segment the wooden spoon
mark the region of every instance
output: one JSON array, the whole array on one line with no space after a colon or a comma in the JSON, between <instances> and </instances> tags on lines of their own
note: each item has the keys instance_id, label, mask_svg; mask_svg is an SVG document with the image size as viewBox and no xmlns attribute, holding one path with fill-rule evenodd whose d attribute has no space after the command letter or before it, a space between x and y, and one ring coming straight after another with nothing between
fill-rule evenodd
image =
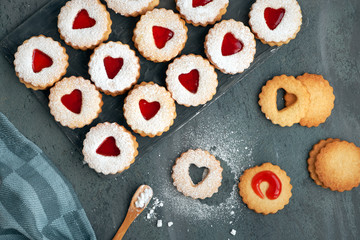
<instances>
[{"instance_id":1,"label":"wooden spoon","mask_svg":"<svg viewBox=\"0 0 360 240\"><path fill-rule=\"evenodd\" d=\"M152 189L150 186L146 185L141 185L134 194L132 199L126 216L123 222L113 239L114 240L121 240L130 226L131 224L142 211L146 208L152 197ZM151 196L147 199L148 201L142 206L144 207L136 207L136 202L141 193L142 193L146 190L144 189L150 189L151 191Z\"/></svg>"}]
</instances>

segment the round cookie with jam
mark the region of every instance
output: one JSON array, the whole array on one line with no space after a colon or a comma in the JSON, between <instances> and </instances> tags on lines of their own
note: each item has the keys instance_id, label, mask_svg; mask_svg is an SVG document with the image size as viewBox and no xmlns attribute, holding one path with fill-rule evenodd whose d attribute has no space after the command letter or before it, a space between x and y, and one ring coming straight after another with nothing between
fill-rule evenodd
<instances>
[{"instance_id":1,"label":"round cookie with jam","mask_svg":"<svg viewBox=\"0 0 360 240\"><path fill-rule=\"evenodd\" d=\"M250 66L253 61L256 50L256 43L254 37L249 28L242 23L232 19L230 20L224 20L214 25L214 28L210 29L205 39L205 52L208 58L215 66L218 69L224 73L231 74L241 73Z\"/></svg>"},{"instance_id":2,"label":"round cookie with jam","mask_svg":"<svg viewBox=\"0 0 360 240\"><path fill-rule=\"evenodd\" d=\"M170 127L174 122L176 115L176 109L174 100L171 98L171 94L164 88L152 82L147 83L143 82L140 84L135 86L129 93L125 99L123 108L124 114L127 124L131 127L133 131L143 136L153 137L162 135L162 133L168 131Z\"/></svg>"},{"instance_id":3,"label":"round cookie with jam","mask_svg":"<svg viewBox=\"0 0 360 240\"><path fill-rule=\"evenodd\" d=\"M252 6L249 15L249 24L256 37L262 41L265 44L272 46L276 45L279 46L286 44L291 40L295 38L300 29L302 22L302 16L300 6L296 0L257 0Z\"/></svg>"},{"instance_id":4,"label":"round cookie with jam","mask_svg":"<svg viewBox=\"0 0 360 240\"><path fill-rule=\"evenodd\" d=\"M109 95L115 96L121 94L123 94L135 85L140 75L140 66L139 59L133 50L127 45L120 42L110 42L102 44L96 48L90 58L89 67L89 73L92 80L98 89Z\"/></svg>"},{"instance_id":5,"label":"round cookie with jam","mask_svg":"<svg viewBox=\"0 0 360 240\"><path fill-rule=\"evenodd\" d=\"M137 149L138 145L136 139L128 130L116 123L104 122L106 123L100 123L94 127L93 126L86 135L83 145L83 149L84 161L97 172L107 175L108 174L114 174L119 173L129 168L134 161L138 153Z\"/></svg>"},{"instance_id":6,"label":"round cookie with jam","mask_svg":"<svg viewBox=\"0 0 360 240\"><path fill-rule=\"evenodd\" d=\"M178 10L187 23L192 24L195 26L206 26L209 24L214 24L215 22L220 20L222 16L226 13L229 2L228 0L176 0L176 6Z\"/></svg>"},{"instance_id":7,"label":"round cookie with jam","mask_svg":"<svg viewBox=\"0 0 360 240\"><path fill-rule=\"evenodd\" d=\"M158 4L159 6L159 0L105 0L107 3L108 7L115 11L115 12L127 17L132 16L130 17L135 17L143 14L148 11L153 10Z\"/></svg>"},{"instance_id":8,"label":"round cookie with jam","mask_svg":"<svg viewBox=\"0 0 360 240\"><path fill-rule=\"evenodd\" d=\"M204 104L212 99L216 92L216 89L218 84L217 75L213 67L208 60L198 55L191 54L189 55L184 55L174 60L173 63L169 64L168 69L166 72L167 77L166 78L167 89L171 92L172 96L176 101L179 104L187 106L197 106L201 104Z\"/></svg>"},{"instance_id":9,"label":"round cookie with jam","mask_svg":"<svg viewBox=\"0 0 360 240\"><path fill-rule=\"evenodd\" d=\"M72 76L73 77L65 78L55 84L55 86L50 89L49 100L49 104L50 112L54 117L56 121L60 122L61 125L74 129L75 128L80 128L91 123L96 118L102 110L101 108L103 104L101 94L89 80L85 80L84 78Z\"/></svg>"},{"instance_id":10,"label":"round cookie with jam","mask_svg":"<svg viewBox=\"0 0 360 240\"><path fill-rule=\"evenodd\" d=\"M177 56L183 49L187 40L187 28L184 21L180 17L180 15L175 13L171 10L161 9L154 9L141 16L140 20L135 26L133 39L134 43L140 54L148 60L155 62L163 62L168 61Z\"/></svg>"},{"instance_id":11,"label":"round cookie with jam","mask_svg":"<svg viewBox=\"0 0 360 240\"><path fill-rule=\"evenodd\" d=\"M20 82L24 83L26 87L36 90L44 90L51 86L65 75L68 65L68 56L64 47L61 46L59 42L55 41L51 38L40 35L35 37L32 37L19 46L16 53L14 62L16 75L20 78Z\"/></svg>"},{"instance_id":12,"label":"round cookie with jam","mask_svg":"<svg viewBox=\"0 0 360 240\"><path fill-rule=\"evenodd\" d=\"M74 48L83 50L92 49L104 41L107 40L111 32L111 26L112 22L110 18L110 15L107 11L105 6L98 0L70 0L61 9L58 19L58 29L61 37L66 43Z\"/></svg>"}]
</instances>

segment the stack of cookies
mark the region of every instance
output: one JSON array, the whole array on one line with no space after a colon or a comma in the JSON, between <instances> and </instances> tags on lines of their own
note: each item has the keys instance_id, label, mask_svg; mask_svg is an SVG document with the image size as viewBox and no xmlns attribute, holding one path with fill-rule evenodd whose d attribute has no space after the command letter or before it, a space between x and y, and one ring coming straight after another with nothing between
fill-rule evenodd
<instances>
[{"instance_id":1,"label":"stack of cookies","mask_svg":"<svg viewBox=\"0 0 360 240\"><path fill-rule=\"evenodd\" d=\"M360 148L353 143L336 139L328 138L327 140L322 140L313 146L313 149L310 151L308 161L308 169L310 176L315 182L316 184L325 188L329 188L333 191L340 191L338 192L348 191L360 184Z\"/></svg>"}]
</instances>

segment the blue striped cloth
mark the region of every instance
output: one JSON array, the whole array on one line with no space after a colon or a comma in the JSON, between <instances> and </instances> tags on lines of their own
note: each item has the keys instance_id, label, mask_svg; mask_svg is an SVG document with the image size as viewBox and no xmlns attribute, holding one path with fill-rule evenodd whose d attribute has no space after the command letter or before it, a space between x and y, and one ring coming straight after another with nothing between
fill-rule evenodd
<instances>
[{"instance_id":1,"label":"blue striped cloth","mask_svg":"<svg viewBox=\"0 0 360 240\"><path fill-rule=\"evenodd\" d=\"M35 144L24 137L7 119L0 111L0 239L5 240L38 239L62 240L67 239L72 239L81 240L96 239L94 232L84 211L71 185L62 175L59 171Z\"/></svg>"}]
</instances>

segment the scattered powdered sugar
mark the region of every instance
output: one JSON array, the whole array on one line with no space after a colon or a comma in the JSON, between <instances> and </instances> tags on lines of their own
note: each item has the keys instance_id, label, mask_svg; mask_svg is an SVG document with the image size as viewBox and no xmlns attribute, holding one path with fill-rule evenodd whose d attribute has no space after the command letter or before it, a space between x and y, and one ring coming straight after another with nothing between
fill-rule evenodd
<instances>
[{"instance_id":1,"label":"scattered powdered sugar","mask_svg":"<svg viewBox=\"0 0 360 240\"><path fill-rule=\"evenodd\" d=\"M230 232L231 235L235 236L236 234L236 230L234 229L233 228Z\"/></svg>"},{"instance_id":2,"label":"scattered powdered sugar","mask_svg":"<svg viewBox=\"0 0 360 240\"><path fill-rule=\"evenodd\" d=\"M138 197L136 203L135 201L135 206L138 208L144 208L146 205L151 199L153 195L153 192L151 188L147 187Z\"/></svg>"},{"instance_id":3,"label":"scattered powdered sugar","mask_svg":"<svg viewBox=\"0 0 360 240\"><path fill-rule=\"evenodd\" d=\"M149 210L149 211L146 216L146 219L156 219L157 215L155 211L158 208L160 208L164 206L164 202L159 200L157 197L153 197L153 199L152 206L148 208Z\"/></svg>"},{"instance_id":4,"label":"scattered powdered sugar","mask_svg":"<svg viewBox=\"0 0 360 240\"><path fill-rule=\"evenodd\" d=\"M168 222L168 227L171 227L173 224L173 222Z\"/></svg>"},{"instance_id":5,"label":"scattered powdered sugar","mask_svg":"<svg viewBox=\"0 0 360 240\"><path fill-rule=\"evenodd\" d=\"M157 226L158 228L162 227L162 220L158 220L157 222Z\"/></svg>"}]
</instances>

